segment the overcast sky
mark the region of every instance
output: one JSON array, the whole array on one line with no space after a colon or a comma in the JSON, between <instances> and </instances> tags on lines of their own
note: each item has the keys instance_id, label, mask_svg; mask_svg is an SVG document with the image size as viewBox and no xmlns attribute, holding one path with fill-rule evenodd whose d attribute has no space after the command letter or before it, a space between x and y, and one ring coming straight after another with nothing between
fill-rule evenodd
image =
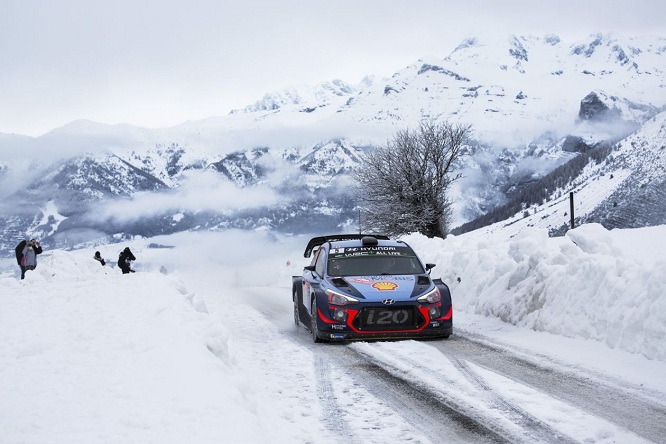
<instances>
[{"instance_id":1,"label":"overcast sky","mask_svg":"<svg viewBox=\"0 0 666 444\"><path fill-rule=\"evenodd\" d=\"M0 0L0 132L37 136L76 119L87 119L109 124L126 123L149 127L161 127L213 116L226 115L230 110L251 104L267 92L339 78L355 84L368 74L389 75L424 56L445 57L461 40L482 30L523 35L559 34L564 40L579 39L595 32L613 32L626 35L666 35L666 2L662 0L514 0L510 1L382 0L111 0Z\"/></svg>"}]
</instances>

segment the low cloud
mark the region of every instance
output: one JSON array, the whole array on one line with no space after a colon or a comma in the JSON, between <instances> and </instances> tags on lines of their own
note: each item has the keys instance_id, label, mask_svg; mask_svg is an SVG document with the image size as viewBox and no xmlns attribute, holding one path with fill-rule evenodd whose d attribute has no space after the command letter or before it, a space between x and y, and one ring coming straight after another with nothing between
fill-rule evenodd
<instances>
[{"instance_id":1,"label":"low cloud","mask_svg":"<svg viewBox=\"0 0 666 444\"><path fill-rule=\"evenodd\" d=\"M94 218L102 220L114 219L119 222L125 222L132 221L176 211L193 212L210 211L225 214L230 214L236 211L275 205L282 199L268 186L263 184L240 188L216 172L209 170L192 172L179 188L164 193L146 192L137 193L131 200L115 200L103 203Z\"/></svg>"}]
</instances>

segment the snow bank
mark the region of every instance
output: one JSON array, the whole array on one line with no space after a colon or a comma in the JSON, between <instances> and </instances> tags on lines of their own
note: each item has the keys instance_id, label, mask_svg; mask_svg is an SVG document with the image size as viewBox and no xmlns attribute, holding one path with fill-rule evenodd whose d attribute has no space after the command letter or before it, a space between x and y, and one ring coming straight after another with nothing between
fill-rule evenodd
<instances>
[{"instance_id":1,"label":"snow bank","mask_svg":"<svg viewBox=\"0 0 666 444\"><path fill-rule=\"evenodd\" d=\"M602 341L610 347L641 354L651 359L666 360L666 254L666 226L629 230L607 230L595 223L576 228L561 238L548 238L546 230L537 229L529 230L509 240L473 233L441 240L428 239L418 234L405 238L426 262L437 262L432 276L440 276L451 287L455 310L495 317L514 325L561 335Z\"/></svg>"},{"instance_id":2,"label":"snow bank","mask_svg":"<svg viewBox=\"0 0 666 444\"><path fill-rule=\"evenodd\" d=\"M42 255L37 269L27 273L23 282L14 277L0 277L0 386L3 392L0 407L0 441L61 443L88 442L265 442L266 432L258 433L257 422L275 430L279 425L271 416L259 418L258 410L246 399L248 391L239 389L250 385L235 364L231 337L222 320L208 313L205 303L187 290L177 278L156 272L122 275L118 269L100 266L87 252L53 251ZM281 430L282 437L290 435Z\"/></svg>"}]
</instances>

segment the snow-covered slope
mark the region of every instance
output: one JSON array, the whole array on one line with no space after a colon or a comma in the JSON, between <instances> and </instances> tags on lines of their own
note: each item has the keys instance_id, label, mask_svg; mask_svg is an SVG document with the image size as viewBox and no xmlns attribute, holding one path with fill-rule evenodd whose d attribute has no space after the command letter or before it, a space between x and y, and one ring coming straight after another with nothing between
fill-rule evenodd
<instances>
[{"instance_id":1,"label":"snow-covered slope","mask_svg":"<svg viewBox=\"0 0 666 444\"><path fill-rule=\"evenodd\" d=\"M46 202L55 202L54 214L70 218L59 226L59 230L79 228L98 232L141 230L133 233L145 235L148 227L171 230L237 226L247 228L301 230L312 226L308 210L317 207L317 214L329 216L325 226L342 229L357 219L348 173L361 162L365 151L385 142L398 130L414 127L424 119L456 121L473 126L474 138L468 149L469 155L459 166L464 178L454 188L454 225L468 221L506 202L507 198L578 155L602 143L616 143L645 126L666 105L666 38L631 38L610 34L594 34L579 42L565 42L556 36L468 37L444 58L427 57L399 70L389 78L368 77L355 86L337 79L317 86L266 94L253 104L224 116L189 122L170 128L152 130L123 125L105 125L79 120L36 139L4 135L0 139L0 184L2 188L3 221L0 248L6 251L16 237L53 231L37 229L39 222L50 217L34 208L46 208ZM158 214L153 206L133 205L134 220L146 217L142 223L129 226L84 223L83 213L105 212L80 203L95 201L109 209L107 199L132 198L148 190L166 190L171 201ZM218 206L199 213L190 204L194 183L208 187L211 170L237 186L235 193L246 194L247 212L225 207L226 196L216 194L217 186L199 191ZM283 198L274 205L254 205L250 197L265 187ZM605 195L622 178L635 179L619 170L603 188ZM587 197L576 211L580 218L596 210ZM655 138L642 138L643 149L652 152L660 144ZM603 170L593 168L575 184L588 183ZM654 180L644 187L653 187L651 202L659 199L660 184ZM639 218L634 225L657 222L659 218ZM552 228L564 224L554 216L546 222ZM64 163L52 164L56 156L68 157ZM593 216L600 221L607 219L609 212ZM627 190L616 198L630 200Z\"/></svg>"},{"instance_id":2,"label":"snow-covered slope","mask_svg":"<svg viewBox=\"0 0 666 444\"><path fill-rule=\"evenodd\" d=\"M358 122L367 125L378 142L395 128L415 124L423 118L440 119L457 119L473 124L482 139L507 145L526 143L545 132L555 130L565 134L574 130L580 102L590 91L601 90L612 96L642 104L660 107L666 103L663 56L666 39L648 39L626 38L609 34L595 34L580 42L567 43L552 35L544 37L510 36L506 38L468 38L447 57L422 59L396 73L389 79L377 79L346 90L339 96L348 98L341 107L330 100L320 109L307 100L285 101L279 93L271 101L276 106L259 114L260 107L246 108L243 113L261 128L269 128L273 119L287 120L286 115L292 115L294 121L311 123L325 118L338 128L344 123L358 128ZM306 120L295 116L306 108L311 109ZM331 115L331 107L337 108ZM384 130L374 133L380 127Z\"/></svg>"},{"instance_id":3,"label":"snow-covered slope","mask_svg":"<svg viewBox=\"0 0 666 444\"><path fill-rule=\"evenodd\" d=\"M666 197L666 179L664 175L666 164L666 112L662 112L648 121L635 133L617 143L608 156L600 163L590 162L580 175L564 189L551 190L550 196L544 204L526 207L513 217L480 230L490 233L501 232L505 235L513 236L527 228L534 227L555 230L570 225L571 213L571 192L574 196L574 214L577 224L588 222L602 222L609 228L635 228L666 223L666 211L663 203Z\"/></svg>"}]
</instances>

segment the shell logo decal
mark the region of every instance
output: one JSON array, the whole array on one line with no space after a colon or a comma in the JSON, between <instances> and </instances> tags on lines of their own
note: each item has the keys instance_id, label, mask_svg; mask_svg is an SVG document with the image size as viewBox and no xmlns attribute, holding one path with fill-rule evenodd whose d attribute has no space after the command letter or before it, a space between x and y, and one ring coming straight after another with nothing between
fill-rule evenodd
<instances>
[{"instance_id":1,"label":"shell logo decal","mask_svg":"<svg viewBox=\"0 0 666 444\"><path fill-rule=\"evenodd\" d=\"M381 281L382 282L377 282L372 285L372 288L374 288L379 291L392 291L398 288L398 284L397 284L393 282Z\"/></svg>"}]
</instances>

